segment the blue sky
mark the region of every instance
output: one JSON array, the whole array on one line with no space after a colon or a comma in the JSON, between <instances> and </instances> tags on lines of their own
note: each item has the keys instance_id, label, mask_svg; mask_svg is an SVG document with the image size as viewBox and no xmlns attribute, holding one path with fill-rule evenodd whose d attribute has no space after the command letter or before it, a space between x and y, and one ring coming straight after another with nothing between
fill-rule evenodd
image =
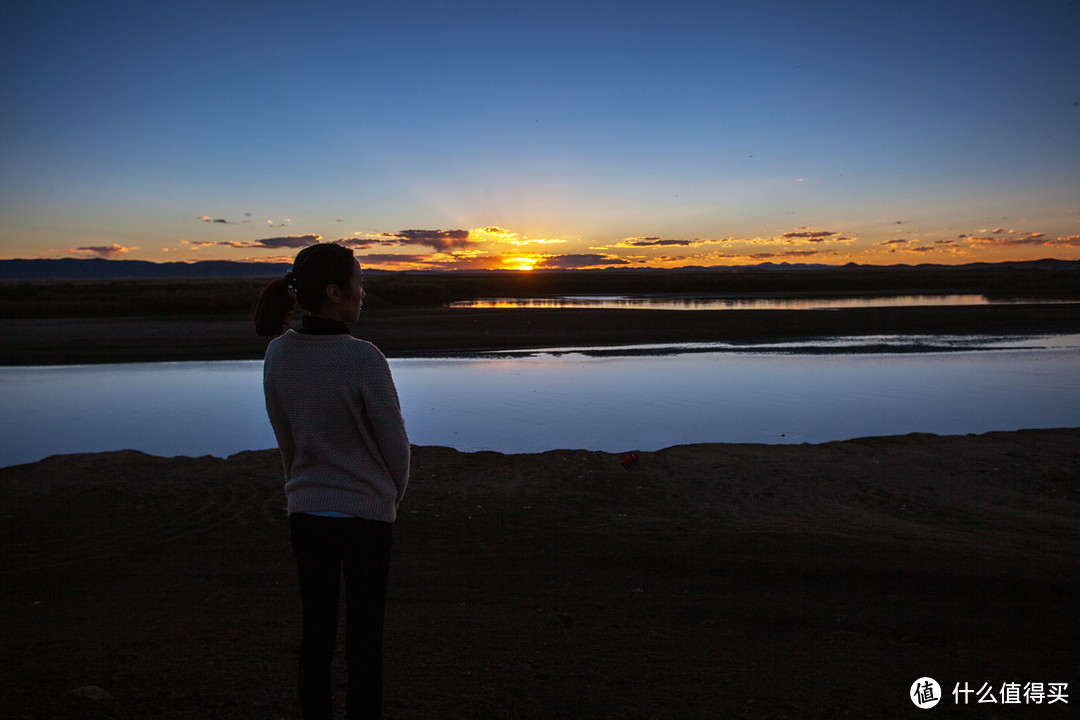
<instances>
[{"instance_id":1,"label":"blue sky","mask_svg":"<svg viewBox=\"0 0 1080 720\"><path fill-rule=\"evenodd\" d=\"M721 265L760 262L905 263L1080 257L1080 7L1074 2L589 2L77 2L15 2L2 32L3 106L0 112L0 257L106 257L163 261L213 259L281 260L313 240L348 242L371 268L554 267Z\"/></svg>"}]
</instances>

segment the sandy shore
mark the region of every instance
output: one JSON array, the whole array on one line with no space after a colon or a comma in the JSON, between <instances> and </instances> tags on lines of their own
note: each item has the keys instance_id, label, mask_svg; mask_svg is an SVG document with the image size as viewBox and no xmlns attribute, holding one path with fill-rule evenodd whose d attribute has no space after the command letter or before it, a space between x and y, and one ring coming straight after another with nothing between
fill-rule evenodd
<instances>
[{"instance_id":1,"label":"sandy shore","mask_svg":"<svg viewBox=\"0 0 1080 720\"><path fill-rule=\"evenodd\" d=\"M620 454L565 450L533 455L469 454L438 447L416 448L412 481L396 530L387 634L387 718L726 718L915 717L908 689L921 676L937 678L946 695L933 717L1067 717L1080 700L1080 632L1074 610L1080 586L1080 428L950 437L914 435L809 445L694 445L641 454L639 466L626 471ZM248 452L228 458L155 458L130 452L50 457L36 464L0 469L2 514L0 718L297 718L292 682L298 627L297 593L276 451ZM955 706L950 690L964 681L975 687L1013 682L1069 683L1069 706Z\"/></svg>"},{"instance_id":2,"label":"sandy shore","mask_svg":"<svg viewBox=\"0 0 1080 720\"><path fill-rule=\"evenodd\" d=\"M845 335L916 334L1002 334L1007 335L1080 333L1080 303L1016 304L978 306L896 307L837 310L695 310L490 309L426 308L365 310L352 333L373 342L390 357L420 353L580 345L611 345L692 342L755 342ZM0 365L31 365L194 360L260 359L268 340L256 337L249 317L167 318L116 317L65 319L35 318L1 318Z\"/></svg>"}]
</instances>

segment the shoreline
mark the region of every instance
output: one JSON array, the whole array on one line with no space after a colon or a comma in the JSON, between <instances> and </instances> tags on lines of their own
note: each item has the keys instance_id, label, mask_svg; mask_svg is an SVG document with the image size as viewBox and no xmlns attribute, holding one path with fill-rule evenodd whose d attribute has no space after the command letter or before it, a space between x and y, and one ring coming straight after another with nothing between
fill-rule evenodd
<instances>
[{"instance_id":1,"label":"shoreline","mask_svg":"<svg viewBox=\"0 0 1080 720\"><path fill-rule=\"evenodd\" d=\"M885 335L993 335L1020 336L1080 333L1080 303L1066 303L824 310L684 310L385 308L364 311L359 322L352 326L353 334L376 344L389 358L424 354L578 346L592 347L705 342L768 343L826 337ZM262 359L268 339L255 337L250 319L241 317L151 318L127 317L54 319L0 318L0 331L6 339L0 349L0 366L52 365L168 361Z\"/></svg>"},{"instance_id":2,"label":"shoreline","mask_svg":"<svg viewBox=\"0 0 1080 720\"><path fill-rule=\"evenodd\" d=\"M1075 650L1080 640L1072 603L1080 589L1080 483L1080 427L953 436L917 434L799 445L697 444L639 453L639 465L624 470L621 454L575 450L516 455L416 446L410 483L395 529L386 643L388 717L550 718L558 707L577 717L885 717L915 712L907 693L916 678L934 676L945 695L936 715L969 718L976 708L953 704L953 683L1067 682L1071 705L1080 686ZM295 569L290 553L279 455L270 449L220 458L159 458L132 451L60 456L0 470L0 493L10 504L0 534L7 551L0 561L0 610L8 618L0 658L0 713L7 717L93 718L294 717L294 665L299 623ZM90 685L108 692L101 700L72 692Z\"/></svg>"}]
</instances>

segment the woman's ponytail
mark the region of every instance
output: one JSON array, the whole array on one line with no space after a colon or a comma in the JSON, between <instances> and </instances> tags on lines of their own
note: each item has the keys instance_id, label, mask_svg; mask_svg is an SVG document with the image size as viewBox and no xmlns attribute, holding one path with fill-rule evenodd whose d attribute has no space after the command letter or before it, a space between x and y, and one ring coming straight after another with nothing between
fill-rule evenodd
<instances>
[{"instance_id":1,"label":"woman's ponytail","mask_svg":"<svg viewBox=\"0 0 1080 720\"><path fill-rule=\"evenodd\" d=\"M346 292L350 289L351 278L355 267L353 250L335 243L317 244L305 248L298 253L291 268L284 278L275 281L265 288L260 297L255 316L256 332L261 336L279 336L287 330L291 314L298 306L310 312L317 312L326 295L326 288L333 283Z\"/></svg>"},{"instance_id":2,"label":"woman's ponytail","mask_svg":"<svg viewBox=\"0 0 1080 720\"><path fill-rule=\"evenodd\" d=\"M259 298L254 319L257 335L265 337L276 337L287 330L291 316L296 306L296 298L290 286L290 279L283 278L273 282L264 289Z\"/></svg>"}]
</instances>

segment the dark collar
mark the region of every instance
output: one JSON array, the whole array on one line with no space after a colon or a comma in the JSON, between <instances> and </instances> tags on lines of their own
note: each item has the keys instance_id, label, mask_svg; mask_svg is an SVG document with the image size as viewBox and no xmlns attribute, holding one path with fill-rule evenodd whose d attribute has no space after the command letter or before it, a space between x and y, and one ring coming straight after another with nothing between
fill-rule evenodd
<instances>
[{"instance_id":1,"label":"dark collar","mask_svg":"<svg viewBox=\"0 0 1080 720\"><path fill-rule=\"evenodd\" d=\"M340 334L351 334L348 327L344 322L321 317L307 315L302 318L302 327L300 331L305 334L327 335Z\"/></svg>"}]
</instances>

